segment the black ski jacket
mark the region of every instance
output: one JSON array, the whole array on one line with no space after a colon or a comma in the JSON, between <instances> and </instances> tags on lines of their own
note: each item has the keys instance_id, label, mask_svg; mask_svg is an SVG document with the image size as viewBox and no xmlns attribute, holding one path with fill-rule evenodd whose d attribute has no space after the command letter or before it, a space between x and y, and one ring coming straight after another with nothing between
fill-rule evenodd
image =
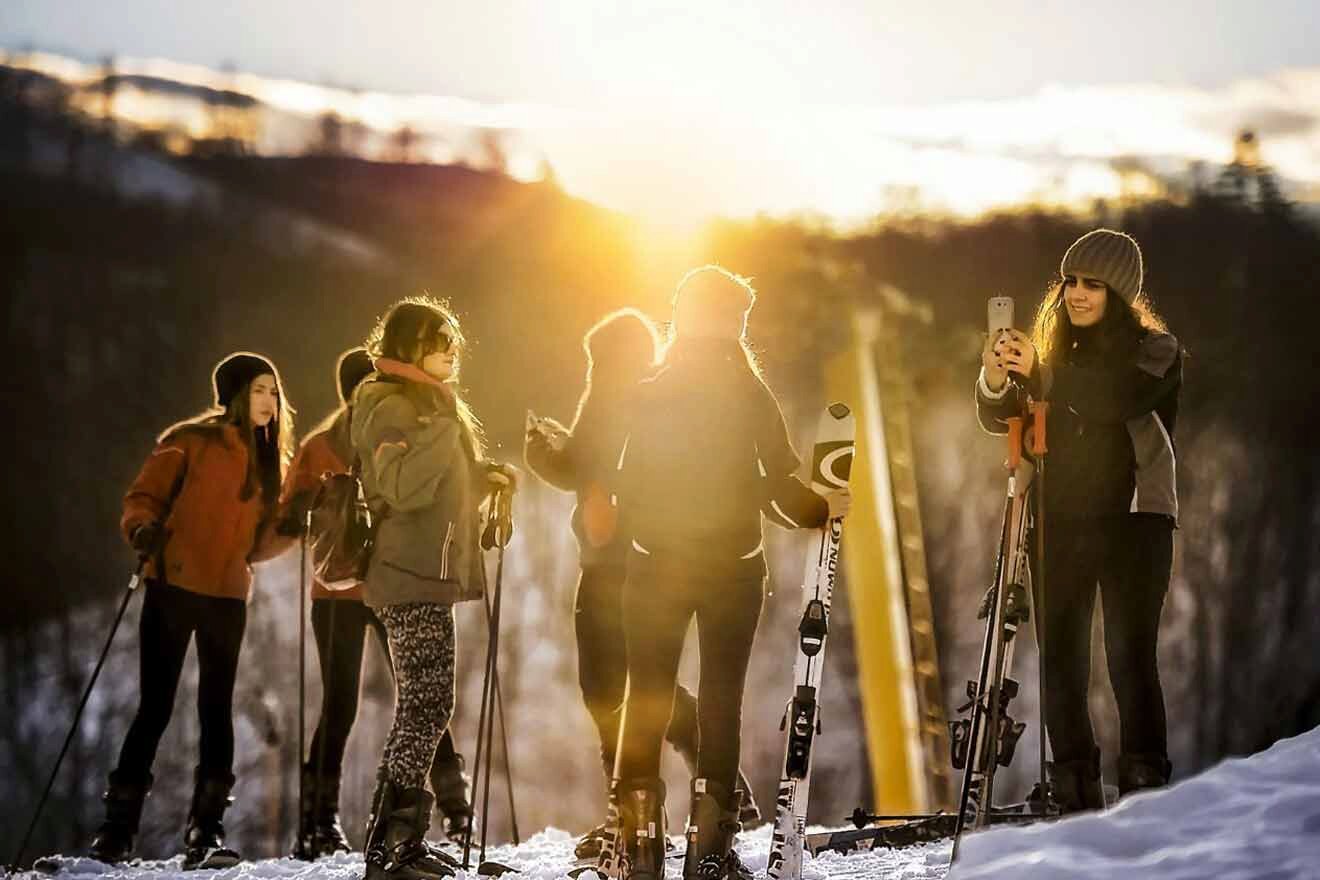
<instances>
[{"instance_id":1,"label":"black ski jacket","mask_svg":"<svg viewBox=\"0 0 1320 880\"><path fill-rule=\"evenodd\" d=\"M730 340L680 339L670 347L664 367L652 378L640 383L619 465L618 488L622 512L634 552L692 564L735 576L766 574L762 542L762 513L786 528L823 526L828 518L828 503L794 475L801 461L792 447L780 408L767 386L750 368L740 344Z\"/></svg>"},{"instance_id":2,"label":"black ski jacket","mask_svg":"<svg viewBox=\"0 0 1320 880\"><path fill-rule=\"evenodd\" d=\"M1040 364L1027 384L1029 396L1051 402L1046 433L1048 450L1045 474L1045 500L1047 517L1080 518L1133 512L1163 514L1177 521L1176 448L1173 439L1182 379L1182 353L1176 338L1167 333L1147 333L1133 341L1109 343L1093 331L1073 328L1073 347L1055 364ZM979 422L988 433L1006 434L1006 418L1017 414L1016 396L1008 385L998 394L990 393L982 371L975 394Z\"/></svg>"}]
</instances>

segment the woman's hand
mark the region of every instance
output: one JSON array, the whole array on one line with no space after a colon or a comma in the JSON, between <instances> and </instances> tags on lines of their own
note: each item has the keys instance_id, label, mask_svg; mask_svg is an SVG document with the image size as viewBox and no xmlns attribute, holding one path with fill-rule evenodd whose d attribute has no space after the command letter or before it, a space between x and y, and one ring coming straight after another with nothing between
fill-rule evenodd
<instances>
[{"instance_id":1,"label":"woman's hand","mask_svg":"<svg viewBox=\"0 0 1320 880\"><path fill-rule=\"evenodd\" d=\"M486 466L486 479L492 491L508 491L512 493L516 492L521 475L520 470L513 465L505 463L488 462Z\"/></svg>"},{"instance_id":2,"label":"woman's hand","mask_svg":"<svg viewBox=\"0 0 1320 880\"><path fill-rule=\"evenodd\" d=\"M852 501L850 489L844 488L829 492L824 496L827 502L829 511L828 516L830 520L845 517L851 511Z\"/></svg>"},{"instance_id":3,"label":"woman's hand","mask_svg":"<svg viewBox=\"0 0 1320 880\"><path fill-rule=\"evenodd\" d=\"M561 452L565 447L570 435L567 429L552 419L546 418L541 420L538 432L551 449L556 452Z\"/></svg>"},{"instance_id":4,"label":"woman's hand","mask_svg":"<svg viewBox=\"0 0 1320 880\"><path fill-rule=\"evenodd\" d=\"M1006 331L993 348L1006 369L1021 376L1025 379L1029 379L1036 367L1037 354L1034 345L1028 336L1019 330L1012 329Z\"/></svg>"},{"instance_id":5,"label":"woman's hand","mask_svg":"<svg viewBox=\"0 0 1320 880\"><path fill-rule=\"evenodd\" d=\"M989 391L997 393L1004 387L1008 378L1007 371L1002 358L998 351L998 343L1005 335L1001 333L992 336L987 334L982 354L982 361L986 385Z\"/></svg>"}]
</instances>

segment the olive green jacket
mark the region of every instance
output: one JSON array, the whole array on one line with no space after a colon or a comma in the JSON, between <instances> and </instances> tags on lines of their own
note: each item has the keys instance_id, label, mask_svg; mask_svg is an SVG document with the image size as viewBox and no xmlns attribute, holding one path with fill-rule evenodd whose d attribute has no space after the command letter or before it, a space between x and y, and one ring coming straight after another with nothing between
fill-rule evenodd
<instances>
[{"instance_id":1,"label":"olive green jacket","mask_svg":"<svg viewBox=\"0 0 1320 880\"><path fill-rule=\"evenodd\" d=\"M374 548L365 583L364 600L372 608L411 603L450 604L483 597L486 579L480 546L480 508L487 486L473 441L458 418L452 394L447 389L378 372L367 377L353 394L351 441L361 460L362 482L377 523Z\"/></svg>"}]
</instances>

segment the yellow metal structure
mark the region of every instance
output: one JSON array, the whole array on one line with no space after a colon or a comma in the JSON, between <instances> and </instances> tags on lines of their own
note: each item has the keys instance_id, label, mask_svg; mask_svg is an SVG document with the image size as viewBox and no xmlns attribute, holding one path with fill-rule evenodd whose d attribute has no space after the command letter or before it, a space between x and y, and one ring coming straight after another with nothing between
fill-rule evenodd
<instances>
[{"instance_id":1,"label":"yellow metal structure","mask_svg":"<svg viewBox=\"0 0 1320 880\"><path fill-rule=\"evenodd\" d=\"M952 779L916 488L905 381L880 310L854 313L852 346L826 366L828 398L852 402L857 422L857 448L851 480L855 503L845 530L843 558L854 631L860 691L872 776L873 810L884 813L926 812L951 805Z\"/></svg>"}]
</instances>

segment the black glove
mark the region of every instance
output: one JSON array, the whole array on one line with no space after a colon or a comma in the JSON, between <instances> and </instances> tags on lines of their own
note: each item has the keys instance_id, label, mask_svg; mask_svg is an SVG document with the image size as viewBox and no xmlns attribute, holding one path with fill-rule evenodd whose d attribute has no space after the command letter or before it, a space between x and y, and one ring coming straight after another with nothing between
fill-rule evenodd
<instances>
[{"instance_id":1,"label":"black glove","mask_svg":"<svg viewBox=\"0 0 1320 880\"><path fill-rule=\"evenodd\" d=\"M168 534L160 523L150 522L138 526L133 532L130 539L131 546L140 556L149 557L156 555L163 549Z\"/></svg>"},{"instance_id":2,"label":"black glove","mask_svg":"<svg viewBox=\"0 0 1320 880\"><path fill-rule=\"evenodd\" d=\"M283 537L301 537L305 525L307 513L311 506L313 499L313 492L305 491L294 495L275 525L276 534Z\"/></svg>"}]
</instances>

